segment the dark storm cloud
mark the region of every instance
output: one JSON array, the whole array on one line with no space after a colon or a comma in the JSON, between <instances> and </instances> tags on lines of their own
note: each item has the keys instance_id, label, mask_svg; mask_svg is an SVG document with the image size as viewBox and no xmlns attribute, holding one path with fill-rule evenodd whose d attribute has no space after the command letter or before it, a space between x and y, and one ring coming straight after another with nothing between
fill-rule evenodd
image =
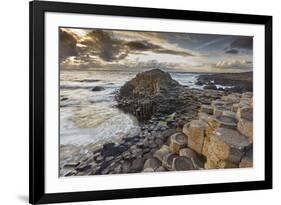
<instances>
[{"instance_id":1,"label":"dark storm cloud","mask_svg":"<svg viewBox=\"0 0 281 205\"><path fill-rule=\"evenodd\" d=\"M169 54L174 55L189 56L194 56L194 55L188 52L183 51L179 51L170 49L156 49L158 50L153 50L153 52L158 53Z\"/></svg>"},{"instance_id":2,"label":"dark storm cloud","mask_svg":"<svg viewBox=\"0 0 281 205\"><path fill-rule=\"evenodd\" d=\"M60 29L59 32L59 39L60 37L59 46L59 55L60 61L61 61L70 56L76 56L78 53L77 46L76 48L77 41L73 34L71 34L67 32Z\"/></svg>"},{"instance_id":3,"label":"dark storm cloud","mask_svg":"<svg viewBox=\"0 0 281 205\"><path fill-rule=\"evenodd\" d=\"M225 52L225 53L230 54L237 54L240 52L236 49L227 49Z\"/></svg>"},{"instance_id":4,"label":"dark storm cloud","mask_svg":"<svg viewBox=\"0 0 281 205\"><path fill-rule=\"evenodd\" d=\"M131 41L125 44L130 50L145 51L150 50L154 50L161 49L161 46L156 45L143 40L144 41Z\"/></svg>"},{"instance_id":5,"label":"dark storm cloud","mask_svg":"<svg viewBox=\"0 0 281 205\"><path fill-rule=\"evenodd\" d=\"M85 51L90 53L90 54L99 56L102 60L107 61L112 61L119 60L124 58L128 55L128 51L124 46L122 41L121 40L113 39L111 35L113 35L112 34L108 32L104 32L100 30L94 30L89 33L88 33L86 38L80 42L83 45L87 47Z\"/></svg>"},{"instance_id":6,"label":"dark storm cloud","mask_svg":"<svg viewBox=\"0 0 281 205\"><path fill-rule=\"evenodd\" d=\"M84 51L89 52L90 54L99 56L103 60L109 62L124 59L130 53L136 53L140 54L142 52L150 51L150 52L176 55L187 56L192 56L192 54L186 51L180 50L168 49L156 44L150 42L146 40L136 41L128 41L114 38L114 34L110 31L94 30L87 34L86 38L81 41L80 43L85 46Z\"/></svg>"},{"instance_id":7,"label":"dark storm cloud","mask_svg":"<svg viewBox=\"0 0 281 205\"><path fill-rule=\"evenodd\" d=\"M242 36L238 37L233 41L232 42L230 45L231 48L237 48L248 49L252 49L253 47L253 38L251 37Z\"/></svg>"},{"instance_id":8,"label":"dark storm cloud","mask_svg":"<svg viewBox=\"0 0 281 205\"><path fill-rule=\"evenodd\" d=\"M127 43L124 45L128 46L128 49L133 52L136 51L150 51L156 53L168 54L175 55L188 56L192 56L194 55L190 53L185 51L179 50L167 49L155 44L151 43L147 41L132 41Z\"/></svg>"}]
</instances>

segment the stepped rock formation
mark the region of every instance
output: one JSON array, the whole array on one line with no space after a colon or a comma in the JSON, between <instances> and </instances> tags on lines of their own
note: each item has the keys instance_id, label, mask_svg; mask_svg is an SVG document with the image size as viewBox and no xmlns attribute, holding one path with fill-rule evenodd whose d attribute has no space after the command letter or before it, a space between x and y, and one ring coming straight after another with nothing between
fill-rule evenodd
<instances>
[{"instance_id":1,"label":"stepped rock formation","mask_svg":"<svg viewBox=\"0 0 281 205\"><path fill-rule=\"evenodd\" d=\"M179 171L199 169L237 168L253 167L252 130L252 95L250 92L241 94L234 93L226 96L222 96L220 100L214 100L208 105L203 104L199 110L197 119L192 120L184 125L182 131L171 135L167 145L164 145L154 153L154 157L161 163L164 169L172 171ZM216 107L228 108L218 114ZM155 170L155 166L151 165L145 171ZM148 159L146 165L150 163Z\"/></svg>"},{"instance_id":2,"label":"stepped rock formation","mask_svg":"<svg viewBox=\"0 0 281 205\"><path fill-rule=\"evenodd\" d=\"M153 114L157 114L161 115L166 114L170 114L176 111L177 108L183 106L183 102L178 98L182 92L184 87L182 86L176 81L171 78L170 74L159 69L154 69L141 73L137 74L135 78L125 83L121 88L116 98L119 107L127 112L131 113L136 116L140 120L146 120L150 119Z\"/></svg>"},{"instance_id":3,"label":"stepped rock formation","mask_svg":"<svg viewBox=\"0 0 281 205\"><path fill-rule=\"evenodd\" d=\"M171 78L170 74L159 69L154 69L141 73L137 74L136 77L126 83L125 84L120 90L120 94L121 96L134 97L141 97L154 96L159 95L162 91L167 91L175 86L179 86L179 83Z\"/></svg>"},{"instance_id":4,"label":"stepped rock formation","mask_svg":"<svg viewBox=\"0 0 281 205\"><path fill-rule=\"evenodd\" d=\"M234 93L226 96L222 96L220 100L212 101L211 106L207 105L202 105L199 113L198 114L199 120L194 120L184 126L183 133L186 134L188 141L188 146L199 154L203 154L206 158L205 169L219 168L252 167L252 148L253 131L252 133L253 126L252 121L253 117L252 98L252 93L247 92L242 94ZM201 123L201 127L197 125Z\"/></svg>"}]
</instances>

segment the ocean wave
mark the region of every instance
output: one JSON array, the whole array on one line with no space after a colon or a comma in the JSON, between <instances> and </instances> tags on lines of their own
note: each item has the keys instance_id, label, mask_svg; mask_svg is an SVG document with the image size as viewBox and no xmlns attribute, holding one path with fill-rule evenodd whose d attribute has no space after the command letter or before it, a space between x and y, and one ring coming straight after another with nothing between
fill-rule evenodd
<instances>
[{"instance_id":1,"label":"ocean wave","mask_svg":"<svg viewBox=\"0 0 281 205\"><path fill-rule=\"evenodd\" d=\"M91 115L79 116L80 119L75 119L81 121L81 122L77 123L84 126L85 127L80 127L74 122L70 119L73 117L73 109L72 112L69 108L68 112L66 111L61 117L60 140L60 145L67 145L71 144L76 145L86 145L92 143L97 143L101 141L117 141L124 136L132 136L136 134L140 131L137 121L133 116L125 114L117 109L112 109L111 112L113 113L108 113L109 110L102 114L102 110L99 110L100 113L98 114L100 119L99 121L91 121L99 118L94 118L92 119ZM87 112L86 109L83 113ZM79 115L83 115L81 112ZM86 123L90 121L92 123ZM80 120L84 118L84 120Z\"/></svg>"},{"instance_id":2,"label":"ocean wave","mask_svg":"<svg viewBox=\"0 0 281 205\"><path fill-rule=\"evenodd\" d=\"M100 86L106 88L104 89L109 88L115 88L120 87L115 85L116 84L103 84L101 85L60 85L60 89L74 90L75 89L91 89L97 86Z\"/></svg>"}]
</instances>

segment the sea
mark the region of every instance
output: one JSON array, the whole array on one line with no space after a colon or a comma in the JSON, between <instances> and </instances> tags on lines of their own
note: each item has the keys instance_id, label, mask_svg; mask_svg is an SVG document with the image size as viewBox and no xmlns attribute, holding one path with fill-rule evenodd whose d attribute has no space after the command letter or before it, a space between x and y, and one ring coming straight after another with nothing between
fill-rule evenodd
<instances>
[{"instance_id":1,"label":"sea","mask_svg":"<svg viewBox=\"0 0 281 205\"><path fill-rule=\"evenodd\" d=\"M140 128L135 117L120 110L116 106L116 102L114 98L116 91L126 82L135 77L138 72L134 71L96 71L90 70L83 71L79 70L61 70L60 73L60 129L60 145L83 145L101 143L112 141L117 141L121 139L125 136L132 136L136 135L140 132ZM191 88L202 89L202 87L195 84L197 77L201 74L197 73L170 72L172 78L181 84ZM98 86L102 89L98 91L91 91L95 87Z\"/></svg>"}]
</instances>

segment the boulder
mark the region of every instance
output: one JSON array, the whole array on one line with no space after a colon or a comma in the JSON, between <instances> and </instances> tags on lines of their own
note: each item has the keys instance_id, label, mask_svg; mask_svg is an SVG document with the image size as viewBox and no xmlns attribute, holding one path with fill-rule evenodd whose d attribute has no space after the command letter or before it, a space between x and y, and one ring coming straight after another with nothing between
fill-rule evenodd
<instances>
[{"instance_id":1,"label":"boulder","mask_svg":"<svg viewBox=\"0 0 281 205\"><path fill-rule=\"evenodd\" d=\"M182 132L185 134L186 138L189 132L190 123L186 123L186 125L185 123L182 129Z\"/></svg>"},{"instance_id":2,"label":"boulder","mask_svg":"<svg viewBox=\"0 0 281 205\"><path fill-rule=\"evenodd\" d=\"M236 118L236 113L232 111L230 111L226 110L228 111L223 111L222 115L225 116L231 117L232 118Z\"/></svg>"},{"instance_id":3,"label":"boulder","mask_svg":"<svg viewBox=\"0 0 281 205\"><path fill-rule=\"evenodd\" d=\"M136 158L132 163L130 170L130 172L139 172L143 170L144 162L143 164L143 159L141 158Z\"/></svg>"},{"instance_id":4,"label":"boulder","mask_svg":"<svg viewBox=\"0 0 281 205\"><path fill-rule=\"evenodd\" d=\"M121 146L116 145L113 143L106 143L108 144L104 144L102 149L101 151L101 155L105 157L112 156L116 156L121 154L128 149L128 147L124 145L119 145Z\"/></svg>"},{"instance_id":5,"label":"boulder","mask_svg":"<svg viewBox=\"0 0 281 205\"><path fill-rule=\"evenodd\" d=\"M166 169L171 171L172 170L173 170L172 166L173 164L173 160L178 157L178 155L171 153L167 153L169 154L166 154L163 158L162 166L166 168Z\"/></svg>"},{"instance_id":6,"label":"boulder","mask_svg":"<svg viewBox=\"0 0 281 205\"><path fill-rule=\"evenodd\" d=\"M187 137L188 147L189 147L194 150L198 153L201 154L204 141L205 133L206 123L200 120L192 120L190 123L189 128L184 130L184 132Z\"/></svg>"},{"instance_id":7,"label":"boulder","mask_svg":"<svg viewBox=\"0 0 281 205\"><path fill-rule=\"evenodd\" d=\"M214 161L210 158L207 158L206 162L204 166L205 169L219 169L234 168L238 168L238 165L224 160Z\"/></svg>"},{"instance_id":8,"label":"boulder","mask_svg":"<svg viewBox=\"0 0 281 205\"><path fill-rule=\"evenodd\" d=\"M253 122L245 119L241 118L238 123L237 126L237 128L239 132L247 137L248 137L248 138L251 143L253 140Z\"/></svg>"},{"instance_id":9,"label":"boulder","mask_svg":"<svg viewBox=\"0 0 281 205\"><path fill-rule=\"evenodd\" d=\"M162 172L167 170L162 166L161 166L154 171L158 172Z\"/></svg>"},{"instance_id":10,"label":"boulder","mask_svg":"<svg viewBox=\"0 0 281 205\"><path fill-rule=\"evenodd\" d=\"M211 85L207 85L203 86L203 90L204 89L217 90L217 86L215 85L209 84Z\"/></svg>"},{"instance_id":11,"label":"boulder","mask_svg":"<svg viewBox=\"0 0 281 205\"><path fill-rule=\"evenodd\" d=\"M237 120L235 118L227 116L223 116L224 115L220 116L212 116L208 118L208 124L214 129L219 127L223 127L232 129L236 129L237 124Z\"/></svg>"},{"instance_id":12,"label":"boulder","mask_svg":"<svg viewBox=\"0 0 281 205\"><path fill-rule=\"evenodd\" d=\"M242 158L239 164L239 168L249 168L253 167L253 152L252 148L248 150L247 151L243 157Z\"/></svg>"},{"instance_id":13,"label":"boulder","mask_svg":"<svg viewBox=\"0 0 281 205\"><path fill-rule=\"evenodd\" d=\"M239 103L236 103L232 105L231 111L235 112L236 113L239 107Z\"/></svg>"},{"instance_id":14,"label":"boulder","mask_svg":"<svg viewBox=\"0 0 281 205\"><path fill-rule=\"evenodd\" d=\"M150 158L145 161L144 165L144 169L151 168L154 170L155 170L160 167L162 163L157 158L153 157L154 158Z\"/></svg>"},{"instance_id":15,"label":"boulder","mask_svg":"<svg viewBox=\"0 0 281 205\"><path fill-rule=\"evenodd\" d=\"M224 106L226 105L222 106L214 106L213 113L214 116L219 116L223 115L223 113L227 111L231 111L231 108L228 106Z\"/></svg>"},{"instance_id":16,"label":"boulder","mask_svg":"<svg viewBox=\"0 0 281 205\"><path fill-rule=\"evenodd\" d=\"M189 158L193 158L197 157L197 155L192 149L188 148L184 148L179 151L179 156L183 156Z\"/></svg>"},{"instance_id":17,"label":"boulder","mask_svg":"<svg viewBox=\"0 0 281 205\"><path fill-rule=\"evenodd\" d=\"M208 122L208 118L210 115L204 112L199 111L201 112L198 113L198 117L200 121L201 120L207 123Z\"/></svg>"},{"instance_id":18,"label":"boulder","mask_svg":"<svg viewBox=\"0 0 281 205\"><path fill-rule=\"evenodd\" d=\"M202 161L196 153L196 152L189 148L184 148L180 150L179 155L179 156L188 158L190 159L192 163L194 168L199 169L203 169L204 167L204 165Z\"/></svg>"},{"instance_id":19,"label":"boulder","mask_svg":"<svg viewBox=\"0 0 281 205\"><path fill-rule=\"evenodd\" d=\"M186 139L185 135L181 133L177 133L173 134L170 138L170 151L174 153L178 154L180 149L186 147L187 142Z\"/></svg>"},{"instance_id":20,"label":"boulder","mask_svg":"<svg viewBox=\"0 0 281 205\"><path fill-rule=\"evenodd\" d=\"M213 108L217 106L224 106L228 104L227 102L220 100L215 100L211 102L211 105Z\"/></svg>"},{"instance_id":21,"label":"boulder","mask_svg":"<svg viewBox=\"0 0 281 205\"><path fill-rule=\"evenodd\" d=\"M191 158L192 163L194 168L199 170L203 170L204 168L204 164L202 160L198 157L195 157Z\"/></svg>"},{"instance_id":22,"label":"boulder","mask_svg":"<svg viewBox=\"0 0 281 205\"><path fill-rule=\"evenodd\" d=\"M105 90L105 88L101 86L96 86L92 88L91 91L101 91Z\"/></svg>"},{"instance_id":23,"label":"boulder","mask_svg":"<svg viewBox=\"0 0 281 205\"><path fill-rule=\"evenodd\" d=\"M229 94L231 95L223 96L221 98L222 100L232 104L237 103L241 102L240 101L240 97L239 97L235 95Z\"/></svg>"},{"instance_id":24,"label":"boulder","mask_svg":"<svg viewBox=\"0 0 281 205\"><path fill-rule=\"evenodd\" d=\"M253 93L251 92L244 92L241 97L243 98L247 98L248 99L253 97Z\"/></svg>"},{"instance_id":25,"label":"boulder","mask_svg":"<svg viewBox=\"0 0 281 205\"><path fill-rule=\"evenodd\" d=\"M241 98L240 102L239 103L239 107L250 106L251 106L252 101L251 98Z\"/></svg>"},{"instance_id":26,"label":"boulder","mask_svg":"<svg viewBox=\"0 0 281 205\"><path fill-rule=\"evenodd\" d=\"M242 118L248 120L248 121L252 121L253 119L253 108L249 106L242 106L244 107L239 107L237 110L236 116L238 120Z\"/></svg>"},{"instance_id":27,"label":"boulder","mask_svg":"<svg viewBox=\"0 0 281 205\"><path fill-rule=\"evenodd\" d=\"M210 137L210 143L208 147L207 160L207 164L209 161L209 165L214 168L227 168L232 167L235 165L236 167L239 163L246 150L250 144L249 140L238 132L238 131L232 129L222 128L217 128L214 132ZM233 166L231 165L234 164Z\"/></svg>"},{"instance_id":28,"label":"boulder","mask_svg":"<svg viewBox=\"0 0 281 205\"><path fill-rule=\"evenodd\" d=\"M207 135L206 135L204 139L202 150L202 153L201 154L206 157L207 157L208 153L208 149L210 142L210 136L211 134ZM211 127L207 127L207 129L209 128Z\"/></svg>"},{"instance_id":29,"label":"boulder","mask_svg":"<svg viewBox=\"0 0 281 205\"><path fill-rule=\"evenodd\" d=\"M200 111L208 114L213 114L213 107L209 105L201 105Z\"/></svg>"},{"instance_id":30,"label":"boulder","mask_svg":"<svg viewBox=\"0 0 281 205\"><path fill-rule=\"evenodd\" d=\"M154 172L154 169L150 168L146 168L142 171L145 172Z\"/></svg>"},{"instance_id":31,"label":"boulder","mask_svg":"<svg viewBox=\"0 0 281 205\"><path fill-rule=\"evenodd\" d=\"M178 171L193 170L195 169L191 160L192 159L182 156L178 157L173 159L172 168L173 170Z\"/></svg>"},{"instance_id":32,"label":"boulder","mask_svg":"<svg viewBox=\"0 0 281 205\"><path fill-rule=\"evenodd\" d=\"M122 173L129 173L130 171L131 163L130 162L126 160L127 161L124 161L123 165L122 163L122 168L121 169Z\"/></svg>"},{"instance_id":33,"label":"boulder","mask_svg":"<svg viewBox=\"0 0 281 205\"><path fill-rule=\"evenodd\" d=\"M169 153L170 153L169 147L167 145L163 145L161 148L154 152L153 156L160 161L163 162L163 157Z\"/></svg>"}]
</instances>

